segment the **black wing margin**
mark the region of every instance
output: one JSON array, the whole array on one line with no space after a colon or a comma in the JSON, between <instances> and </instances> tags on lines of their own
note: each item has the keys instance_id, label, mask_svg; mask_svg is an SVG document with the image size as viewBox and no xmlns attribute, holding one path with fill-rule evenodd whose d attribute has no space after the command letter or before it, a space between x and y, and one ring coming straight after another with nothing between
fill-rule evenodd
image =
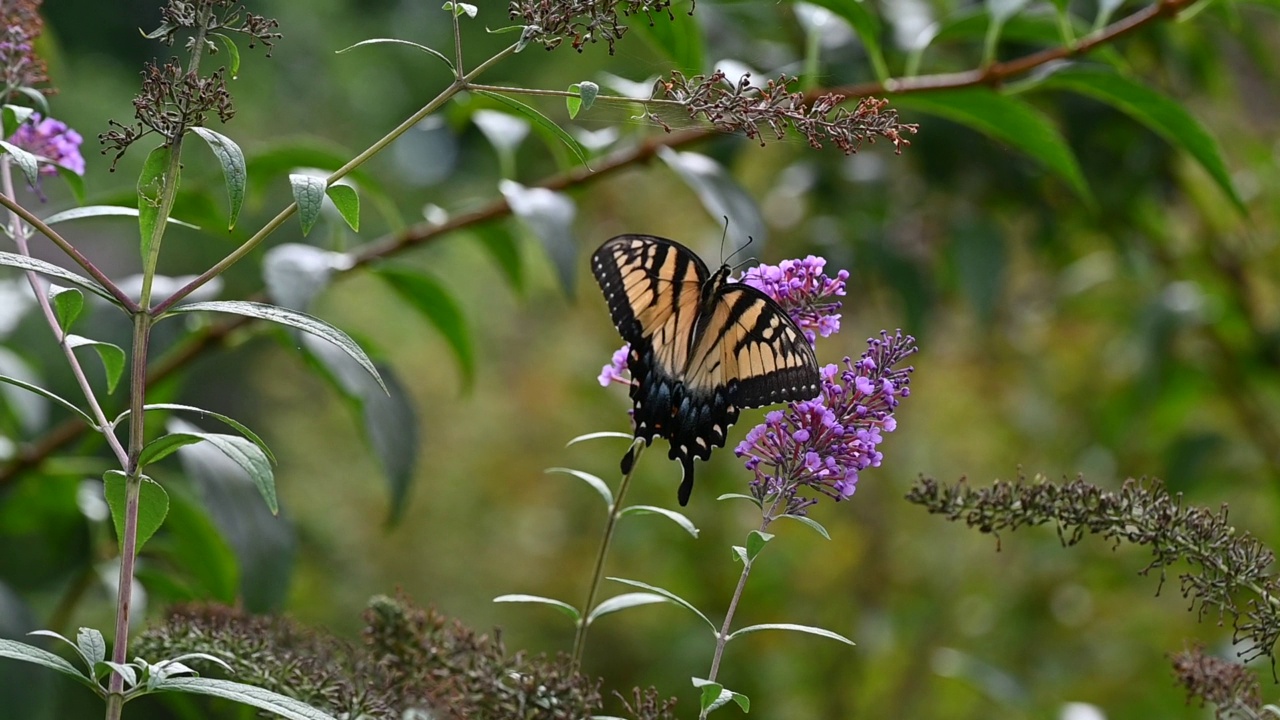
<instances>
[{"instance_id":1,"label":"black wing margin","mask_svg":"<svg viewBox=\"0 0 1280 720\"><path fill-rule=\"evenodd\" d=\"M624 340L634 345L643 344L661 323L646 323L641 319L651 314L664 316L656 311L664 303L674 306L681 302L681 287L683 283L695 283L698 288L710 278L709 270L697 255L675 242L655 236L636 234L624 234L612 238L601 245L592 256L592 270L605 296L613 322ZM695 307L688 307L685 312L693 311Z\"/></svg>"}]
</instances>

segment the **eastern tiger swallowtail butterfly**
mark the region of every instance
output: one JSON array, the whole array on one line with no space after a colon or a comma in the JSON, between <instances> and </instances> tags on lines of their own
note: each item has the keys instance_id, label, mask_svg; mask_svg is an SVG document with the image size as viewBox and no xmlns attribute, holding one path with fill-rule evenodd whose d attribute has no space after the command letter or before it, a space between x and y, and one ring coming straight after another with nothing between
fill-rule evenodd
<instances>
[{"instance_id":1,"label":"eastern tiger swallowtail butterfly","mask_svg":"<svg viewBox=\"0 0 1280 720\"><path fill-rule=\"evenodd\" d=\"M648 235L626 234L609 239L592 255L592 269L607 301L614 324L630 347L627 362L633 382L629 392L634 405L635 436L650 444L655 437L665 437L670 443L669 458L681 461L684 476L677 495L681 506L687 505L693 485L693 458L709 459L712 448L725 446L727 428L738 420L740 409L814 398L820 391L819 370L813 348L795 323L778 304L761 291L745 284L727 282L731 270L726 264L713 274L697 255L676 241ZM634 448L621 460L624 474L630 471L634 458Z\"/></svg>"}]
</instances>

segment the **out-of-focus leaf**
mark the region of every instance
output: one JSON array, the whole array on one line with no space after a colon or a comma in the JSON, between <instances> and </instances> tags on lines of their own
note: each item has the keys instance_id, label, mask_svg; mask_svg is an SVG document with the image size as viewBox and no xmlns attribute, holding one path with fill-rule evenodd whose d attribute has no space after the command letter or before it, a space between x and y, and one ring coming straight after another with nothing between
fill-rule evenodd
<instances>
[{"instance_id":1,"label":"out-of-focus leaf","mask_svg":"<svg viewBox=\"0 0 1280 720\"><path fill-rule=\"evenodd\" d=\"M555 599L539 596L523 594L508 594L493 598L494 603L521 603L544 604L555 608L575 621L579 620L581 615L578 609L567 603Z\"/></svg>"},{"instance_id":2,"label":"out-of-focus leaf","mask_svg":"<svg viewBox=\"0 0 1280 720\"><path fill-rule=\"evenodd\" d=\"M108 394L113 393L123 373L126 360L125 352L119 347L113 344L94 340L76 335L68 335L65 340L67 346L73 349L87 346L92 347L99 357L104 367Z\"/></svg>"},{"instance_id":3,"label":"out-of-focus leaf","mask_svg":"<svg viewBox=\"0 0 1280 720\"><path fill-rule=\"evenodd\" d=\"M430 47L409 41L395 38L372 38L354 44L335 52L338 54L342 54L363 46L377 44L397 44L406 45L431 55L441 60L452 70L454 67L452 61L442 53Z\"/></svg>"},{"instance_id":4,"label":"out-of-focus leaf","mask_svg":"<svg viewBox=\"0 0 1280 720\"><path fill-rule=\"evenodd\" d=\"M626 21L630 29L639 36L645 38L654 50L670 59L679 71L688 76L703 73L705 66L705 52L700 23L690 16L687 3L675 3L670 15L659 11L650 13L638 12L627 17Z\"/></svg>"},{"instance_id":5,"label":"out-of-focus leaf","mask_svg":"<svg viewBox=\"0 0 1280 720\"><path fill-rule=\"evenodd\" d=\"M679 152L663 146L657 152L658 156L693 190L709 214L719 223L728 218L729 255L741 249L749 239L754 240L756 251L767 244L768 236L767 228L757 203L718 162L705 155L691 152Z\"/></svg>"},{"instance_id":6,"label":"out-of-focus leaf","mask_svg":"<svg viewBox=\"0 0 1280 720\"><path fill-rule=\"evenodd\" d=\"M351 357L385 389L385 384L369 357L346 333L319 319L301 312L263 303L244 301L207 301L174 306L164 316L192 312L220 312L240 315L268 321L295 328L334 344Z\"/></svg>"},{"instance_id":7,"label":"out-of-focus leaf","mask_svg":"<svg viewBox=\"0 0 1280 720\"><path fill-rule=\"evenodd\" d=\"M21 380L8 375L0 375L0 384L5 384L15 386L49 399L72 411L82 418L91 427L97 425L92 417L72 403L49 391L32 383ZM5 352L6 358L9 353Z\"/></svg>"},{"instance_id":8,"label":"out-of-focus leaf","mask_svg":"<svg viewBox=\"0 0 1280 720\"><path fill-rule=\"evenodd\" d=\"M164 194L166 179L165 174L170 165L171 151L166 144L153 149L147 157L137 183L137 198L139 214L140 244L140 254L144 264L144 269L151 270L147 263L153 262L151 250L160 216L161 199ZM176 172L172 182L180 181Z\"/></svg>"},{"instance_id":9,"label":"out-of-focus leaf","mask_svg":"<svg viewBox=\"0 0 1280 720\"><path fill-rule=\"evenodd\" d=\"M168 513L169 505L168 495L160 485L144 474L141 481L137 520L136 548L140 551L143 546L163 523ZM126 492L127 478L123 472L112 470L104 474L104 491L106 502L110 508L117 539L123 546L125 531Z\"/></svg>"},{"instance_id":10,"label":"out-of-focus leaf","mask_svg":"<svg viewBox=\"0 0 1280 720\"><path fill-rule=\"evenodd\" d=\"M505 180L500 183L500 189L515 216L539 239L550 257L564 288L571 297L574 293L577 274L577 243L574 237L572 224L576 215L576 206L567 195L542 188L528 188L513 181Z\"/></svg>"},{"instance_id":11,"label":"out-of-focus leaf","mask_svg":"<svg viewBox=\"0 0 1280 720\"><path fill-rule=\"evenodd\" d=\"M18 268L24 270L30 270L46 276L65 281L91 292L107 300L113 304L118 305L118 301L96 281L42 260L0 250L0 265Z\"/></svg>"},{"instance_id":12,"label":"out-of-focus leaf","mask_svg":"<svg viewBox=\"0 0 1280 720\"><path fill-rule=\"evenodd\" d=\"M302 173L289 174L289 179L295 201L297 205L302 231L304 237L308 234L320 216L324 198L326 185L324 179L313 175Z\"/></svg>"},{"instance_id":13,"label":"out-of-focus leaf","mask_svg":"<svg viewBox=\"0 0 1280 720\"><path fill-rule=\"evenodd\" d=\"M913 110L952 120L1024 152L1067 183L1085 201L1092 205L1093 199L1073 152L1059 132L1049 121L1025 102L985 89L974 88L895 97L895 105L902 109Z\"/></svg>"},{"instance_id":14,"label":"out-of-focus leaf","mask_svg":"<svg viewBox=\"0 0 1280 720\"><path fill-rule=\"evenodd\" d=\"M522 291L524 283L523 262L519 246L510 230L503 224L488 224L475 230L475 238L491 255L514 290L518 293Z\"/></svg>"},{"instance_id":15,"label":"out-of-focus leaf","mask_svg":"<svg viewBox=\"0 0 1280 720\"><path fill-rule=\"evenodd\" d=\"M470 389L474 381L476 359L470 331L459 305L450 293L438 281L426 275L406 268L389 265L380 265L374 270L425 319L439 331L450 347L458 362L465 386Z\"/></svg>"},{"instance_id":16,"label":"out-of-focus leaf","mask_svg":"<svg viewBox=\"0 0 1280 720\"><path fill-rule=\"evenodd\" d=\"M228 55L229 61L227 64L229 77L234 80L237 79L240 65L240 55L238 47L233 39L226 35L221 33L211 33L211 37L216 37L221 43Z\"/></svg>"},{"instance_id":17,"label":"out-of-focus leaf","mask_svg":"<svg viewBox=\"0 0 1280 720\"><path fill-rule=\"evenodd\" d=\"M989 327L993 322L1003 294L1007 264L1006 246L1002 232L995 223L979 220L959 225L952 230L953 240L950 247L960 286L982 324Z\"/></svg>"},{"instance_id":18,"label":"out-of-focus leaf","mask_svg":"<svg viewBox=\"0 0 1280 720\"><path fill-rule=\"evenodd\" d=\"M267 292L275 304L298 311L306 311L316 296L328 288L333 272L349 269L352 265L352 258L348 255L298 243L284 243L270 249L264 254L262 272Z\"/></svg>"},{"instance_id":19,"label":"out-of-focus leaf","mask_svg":"<svg viewBox=\"0 0 1280 720\"><path fill-rule=\"evenodd\" d=\"M168 559L172 566L160 568L162 572L174 579L190 583L190 596L181 599L209 599L229 604L234 602L239 588L239 570L235 554L231 547L205 511L181 486L170 487L170 508L164 533L154 538L151 547L152 559Z\"/></svg>"},{"instance_id":20,"label":"out-of-focus leaf","mask_svg":"<svg viewBox=\"0 0 1280 720\"><path fill-rule=\"evenodd\" d=\"M237 144L229 138L205 127L194 126L190 129L206 142L222 167L227 188L229 204L229 212L228 229L234 227L243 203L247 181L246 163L243 153Z\"/></svg>"},{"instance_id":21,"label":"out-of-focus leaf","mask_svg":"<svg viewBox=\"0 0 1280 720\"><path fill-rule=\"evenodd\" d=\"M573 151L583 165L587 164L586 150L566 131L553 121L534 108L510 97L487 91L477 91L478 94L488 97L508 106L529 119Z\"/></svg>"},{"instance_id":22,"label":"out-of-focus leaf","mask_svg":"<svg viewBox=\"0 0 1280 720\"><path fill-rule=\"evenodd\" d=\"M884 56L880 40L882 25L878 17L869 7L870 3L860 0L804 0L805 2L825 8L845 20L854 30L862 44L878 80L886 80L890 75Z\"/></svg>"},{"instance_id":23,"label":"out-of-focus leaf","mask_svg":"<svg viewBox=\"0 0 1280 720\"><path fill-rule=\"evenodd\" d=\"M1033 87L1063 89L1093 98L1116 108L1163 137L1172 144L1188 152L1208 173L1238 209L1243 213L1245 207L1235 188L1222 156L1221 149L1214 137L1178 102L1147 86L1105 68L1067 65L1047 74Z\"/></svg>"}]
</instances>

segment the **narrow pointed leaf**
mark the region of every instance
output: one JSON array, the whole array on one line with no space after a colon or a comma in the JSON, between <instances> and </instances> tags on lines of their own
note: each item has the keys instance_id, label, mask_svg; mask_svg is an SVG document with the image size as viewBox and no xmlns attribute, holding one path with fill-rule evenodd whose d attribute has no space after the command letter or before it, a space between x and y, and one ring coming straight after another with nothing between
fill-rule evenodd
<instances>
[{"instance_id":1,"label":"narrow pointed leaf","mask_svg":"<svg viewBox=\"0 0 1280 720\"><path fill-rule=\"evenodd\" d=\"M603 438L615 438L624 439L630 441L634 439L633 434L611 431L603 431L584 434L576 437L566 443L566 447L585 441Z\"/></svg>"},{"instance_id":2,"label":"narrow pointed leaf","mask_svg":"<svg viewBox=\"0 0 1280 720\"><path fill-rule=\"evenodd\" d=\"M576 205L568 195L539 187L525 187L513 181L502 180L499 187L514 215L531 231L544 247L568 295L573 296L578 272L578 254L579 244L575 238L573 225L576 215Z\"/></svg>"},{"instance_id":3,"label":"narrow pointed leaf","mask_svg":"<svg viewBox=\"0 0 1280 720\"><path fill-rule=\"evenodd\" d=\"M228 229L234 228L243 203L246 189L247 177L245 158L239 146L229 138L205 127L195 126L190 129L206 142L222 167L227 188L229 204L229 214Z\"/></svg>"},{"instance_id":4,"label":"narrow pointed leaf","mask_svg":"<svg viewBox=\"0 0 1280 720\"><path fill-rule=\"evenodd\" d=\"M98 355L104 368L108 393L113 393L123 373L126 361L125 351L114 344L94 340L76 335L68 335L65 341L70 348L75 349L88 346L93 348Z\"/></svg>"},{"instance_id":5,"label":"narrow pointed leaf","mask_svg":"<svg viewBox=\"0 0 1280 720\"><path fill-rule=\"evenodd\" d=\"M82 205L85 201L85 190L83 176L62 164L54 164L58 175L67 185L78 205Z\"/></svg>"},{"instance_id":6,"label":"narrow pointed leaf","mask_svg":"<svg viewBox=\"0 0 1280 720\"><path fill-rule=\"evenodd\" d=\"M612 508L614 503L614 499L611 491L607 484L600 478L595 475L581 471L568 468L554 467L543 471L546 473L558 473L567 474L579 478L585 482L598 492L605 502L607 507Z\"/></svg>"},{"instance_id":7,"label":"narrow pointed leaf","mask_svg":"<svg viewBox=\"0 0 1280 720\"><path fill-rule=\"evenodd\" d=\"M869 7L872 4L864 0L804 0L825 8L845 20L854 30L862 44L878 80L883 81L891 76L885 59L880 40L883 24Z\"/></svg>"},{"instance_id":8,"label":"narrow pointed leaf","mask_svg":"<svg viewBox=\"0 0 1280 720\"><path fill-rule=\"evenodd\" d=\"M160 485L147 476L143 476L140 492L137 523L136 548L140 551L145 543L163 523L168 514L169 502L168 495ZM113 470L104 474L104 495L111 512L117 539L123 546L125 529L126 493L127 478L123 472Z\"/></svg>"},{"instance_id":9,"label":"narrow pointed leaf","mask_svg":"<svg viewBox=\"0 0 1280 720\"><path fill-rule=\"evenodd\" d=\"M1119 110L1158 134L1171 144L1188 152L1205 170L1241 212L1245 212L1245 206L1237 192L1222 156L1221 147L1204 126L1177 101L1141 83L1104 68L1074 65L1061 68L1047 75L1033 87L1063 89L1093 98Z\"/></svg>"},{"instance_id":10,"label":"narrow pointed leaf","mask_svg":"<svg viewBox=\"0 0 1280 720\"><path fill-rule=\"evenodd\" d=\"M227 63L229 75L232 79L236 79L238 75L240 63L240 55L238 47L232 38L222 33L212 33L211 35L219 40L228 54L229 61Z\"/></svg>"},{"instance_id":11,"label":"narrow pointed leaf","mask_svg":"<svg viewBox=\"0 0 1280 720\"><path fill-rule=\"evenodd\" d=\"M670 15L663 12L636 12L630 14L626 21L630 30L646 40L654 50L670 59L685 76L691 76L704 72L706 63L704 42L702 36L701 23L687 12L677 12Z\"/></svg>"},{"instance_id":12,"label":"narrow pointed leaf","mask_svg":"<svg viewBox=\"0 0 1280 720\"><path fill-rule=\"evenodd\" d=\"M288 720L336 720L336 718L293 698L255 686L231 681L212 678L183 676L164 679L155 686L156 691L172 691L210 696L231 700L252 707L274 713Z\"/></svg>"},{"instance_id":13,"label":"narrow pointed leaf","mask_svg":"<svg viewBox=\"0 0 1280 720\"><path fill-rule=\"evenodd\" d=\"M704 614L691 604L673 593L662 588L637 581L616 577L610 577L606 579L616 582L649 591L662 596L672 603L683 607L701 618L713 632L718 634L718 628Z\"/></svg>"},{"instance_id":14,"label":"narrow pointed leaf","mask_svg":"<svg viewBox=\"0 0 1280 720\"><path fill-rule=\"evenodd\" d=\"M349 185L338 183L328 187L326 193L344 220L354 232L358 232L360 223L360 209L359 196L356 190Z\"/></svg>"},{"instance_id":15,"label":"narrow pointed leaf","mask_svg":"<svg viewBox=\"0 0 1280 720\"><path fill-rule=\"evenodd\" d=\"M321 178L306 174L290 174L289 179L295 201L299 209L299 217L303 236L308 234L320 216L325 194L325 181Z\"/></svg>"},{"instance_id":16,"label":"narrow pointed leaf","mask_svg":"<svg viewBox=\"0 0 1280 720\"><path fill-rule=\"evenodd\" d=\"M347 334L324 321L304 313L268 304L246 301L208 301L179 305L169 309L165 317L175 314L194 312L217 312L235 314L273 322L298 329L328 341L337 346L354 359L385 391L386 387L369 357Z\"/></svg>"},{"instance_id":17,"label":"narrow pointed leaf","mask_svg":"<svg viewBox=\"0 0 1280 720\"><path fill-rule=\"evenodd\" d=\"M553 121L534 108L510 97L489 91L479 90L477 94L493 99L515 110L549 133L570 149L583 165L587 165L586 151L575 138Z\"/></svg>"},{"instance_id":18,"label":"narrow pointed leaf","mask_svg":"<svg viewBox=\"0 0 1280 720\"><path fill-rule=\"evenodd\" d=\"M730 242L726 252L732 253L742 248L749 238L754 239L753 251L759 252L767 242L768 230L759 206L754 197L716 160L707 155L691 152L680 152L664 146L658 149L657 154L684 182L694 192L709 215L718 223L728 218L729 237L737 242Z\"/></svg>"},{"instance_id":19,"label":"narrow pointed leaf","mask_svg":"<svg viewBox=\"0 0 1280 720\"><path fill-rule=\"evenodd\" d=\"M42 219L47 225L51 225L67 221L86 218L120 216L139 217L139 209L130 207L110 205L96 205L73 208L56 213ZM172 218L167 218L168 223L194 229L201 229L197 225Z\"/></svg>"},{"instance_id":20,"label":"narrow pointed leaf","mask_svg":"<svg viewBox=\"0 0 1280 720\"><path fill-rule=\"evenodd\" d=\"M1011 146L1026 154L1063 180L1085 201L1092 204L1093 199L1074 154L1060 133L1046 118L1024 101L988 90L975 88L896 96L895 105L902 109L918 111L954 121Z\"/></svg>"},{"instance_id":21,"label":"narrow pointed leaf","mask_svg":"<svg viewBox=\"0 0 1280 720\"><path fill-rule=\"evenodd\" d=\"M442 53L430 47L409 41L395 38L374 38L362 41L337 51L337 54L345 53L362 46L377 44L400 44L409 46L438 58L447 65L450 69L454 68L452 61Z\"/></svg>"},{"instance_id":22,"label":"narrow pointed leaf","mask_svg":"<svg viewBox=\"0 0 1280 720\"><path fill-rule=\"evenodd\" d=\"M159 220L159 210L165 186L165 174L170 164L171 149L167 146L161 146L153 149L146 158L137 185L140 239L140 253L145 264L151 256L151 248Z\"/></svg>"},{"instance_id":23,"label":"narrow pointed leaf","mask_svg":"<svg viewBox=\"0 0 1280 720\"><path fill-rule=\"evenodd\" d=\"M8 266L33 271L46 276L67 282L94 293L115 304L120 304L113 296L94 280L77 274L61 267L45 261L9 252L0 251L0 265Z\"/></svg>"},{"instance_id":24,"label":"narrow pointed leaf","mask_svg":"<svg viewBox=\"0 0 1280 720\"><path fill-rule=\"evenodd\" d=\"M731 640L739 636L764 630L784 630L805 633L839 641L851 646L856 645L851 640L834 632L821 628L805 625L786 623L770 623L745 627L730 633L727 639Z\"/></svg>"},{"instance_id":25,"label":"narrow pointed leaf","mask_svg":"<svg viewBox=\"0 0 1280 720\"><path fill-rule=\"evenodd\" d=\"M653 593L635 592L637 593L626 593L601 601L588 615L586 622L588 626L599 617L633 607L659 603L665 603L670 602L664 596Z\"/></svg>"},{"instance_id":26,"label":"narrow pointed leaf","mask_svg":"<svg viewBox=\"0 0 1280 720\"><path fill-rule=\"evenodd\" d=\"M72 288L60 288L50 287L49 291L52 306L59 325L63 332L67 332L83 310L84 302L84 296L80 290Z\"/></svg>"},{"instance_id":27,"label":"narrow pointed leaf","mask_svg":"<svg viewBox=\"0 0 1280 720\"><path fill-rule=\"evenodd\" d=\"M138 458L139 466L144 467L159 461L172 454L183 446L203 442L204 438L194 434L182 433L171 433L152 440L144 447Z\"/></svg>"},{"instance_id":28,"label":"narrow pointed leaf","mask_svg":"<svg viewBox=\"0 0 1280 720\"><path fill-rule=\"evenodd\" d=\"M0 140L0 147L10 156L21 171L29 184L34 187L38 184L39 158L35 155L9 142Z\"/></svg>"},{"instance_id":29,"label":"narrow pointed leaf","mask_svg":"<svg viewBox=\"0 0 1280 720\"><path fill-rule=\"evenodd\" d=\"M562 601L546 597L524 594L508 594L495 597L492 602L499 603L527 603L548 605L555 608L577 622L581 617L580 612L574 607Z\"/></svg>"},{"instance_id":30,"label":"narrow pointed leaf","mask_svg":"<svg viewBox=\"0 0 1280 720\"><path fill-rule=\"evenodd\" d=\"M390 285L397 294L406 301L443 336L456 358L466 387L471 387L474 381L476 362L474 347L469 328L459 304L443 285L430 276L401 267L383 265L376 268L375 272Z\"/></svg>"},{"instance_id":31,"label":"narrow pointed leaf","mask_svg":"<svg viewBox=\"0 0 1280 720\"><path fill-rule=\"evenodd\" d=\"M97 427L96 421L88 414L70 402L51 392L40 387L6 375L0 375L0 382L16 386L42 396L57 403L79 415L90 427Z\"/></svg>"},{"instance_id":32,"label":"narrow pointed leaf","mask_svg":"<svg viewBox=\"0 0 1280 720\"><path fill-rule=\"evenodd\" d=\"M696 538L699 532L697 528L688 517L679 512L656 506L642 505L628 506L621 511L620 515L654 514L670 519L691 535Z\"/></svg>"},{"instance_id":33,"label":"narrow pointed leaf","mask_svg":"<svg viewBox=\"0 0 1280 720\"><path fill-rule=\"evenodd\" d=\"M0 658L7 658L30 663L60 672L73 678L101 694L101 689L97 687L96 683L64 658L38 647L10 639L0 638Z\"/></svg>"},{"instance_id":34,"label":"narrow pointed leaf","mask_svg":"<svg viewBox=\"0 0 1280 720\"><path fill-rule=\"evenodd\" d=\"M726 493L717 497L717 500L740 499L749 501L758 507L761 507L761 501L750 495L739 493Z\"/></svg>"},{"instance_id":35,"label":"narrow pointed leaf","mask_svg":"<svg viewBox=\"0 0 1280 720\"><path fill-rule=\"evenodd\" d=\"M278 515L279 510L271 462L267 455L253 442L238 436L213 433L185 432L178 435L191 435L209 443L237 465L249 476L259 491L273 515ZM181 442L171 449L175 450L190 443Z\"/></svg>"},{"instance_id":36,"label":"narrow pointed leaf","mask_svg":"<svg viewBox=\"0 0 1280 720\"><path fill-rule=\"evenodd\" d=\"M779 517L797 521L811 528L827 540L832 540L825 527L816 521L809 517L791 514L785 514Z\"/></svg>"},{"instance_id":37,"label":"narrow pointed leaf","mask_svg":"<svg viewBox=\"0 0 1280 720\"><path fill-rule=\"evenodd\" d=\"M144 412L165 410L195 413L202 417L209 417L224 423L238 431L260 448L272 464L276 464L275 458L266 443L255 433L243 424L228 416L201 408L182 404L162 403L144 405ZM130 415L130 410L125 410L111 423L112 427L118 427L121 421Z\"/></svg>"}]
</instances>

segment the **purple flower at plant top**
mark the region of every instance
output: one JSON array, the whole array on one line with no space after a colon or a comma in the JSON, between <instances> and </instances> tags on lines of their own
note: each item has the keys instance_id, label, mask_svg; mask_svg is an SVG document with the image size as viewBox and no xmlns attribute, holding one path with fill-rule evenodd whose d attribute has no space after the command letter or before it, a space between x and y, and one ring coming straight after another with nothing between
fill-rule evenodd
<instances>
[{"instance_id":1,"label":"purple flower at plant top","mask_svg":"<svg viewBox=\"0 0 1280 720\"><path fill-rule=\"evenodd\" d=\"M822 392L816 399L793 403L786 409L769 412L764 423L752 429L734 451L746 460L745 466L754 473L750 493L761 502L770 518L785 513L803 515L807 507L818 502L818 497L799 495L806 488L839 501L853 495L861 470L879 465L883 455L877 450L884 432L892 432L897 425L892 413L902 399L909 395L909 377L913 367L894 367L917 350L914 339L899 332L868 339L868 350L856 361L845 358L843 371L838 365L827 365L821 370Z\"/></svg>"},{"instance_id":2,"label":"purple flower at plant top","mask_svg":"<svg viewBox=\"0 0 1280 720\"><path fill-rule=\"evenodd\" d=\"M803 259L785 260L777 265L761 265L746 270L738 281L745 283L762 291L781 305L796 322L811 344L815 342L816 336L827 337L839 331L841 302L832 298L845 295L848 272L841 269L833 279L824 273L826 259L811 255Z\"/></svg>"},{"instance_id":3,"label":"purple flower at plant top","mask_svg":"<svg viewBox=\"0 0 1280 720\"><path fill-rule=\"evenodd\" d=\"M82 136L62 122L51 118L42 119L39 113L33 113L28 121L20 126L8 140L15 145L36 155L51 161L53 165L41 163L40 174L56 174L57 169L54 165L61 166L79 175L83 175L85 170L85 162L80 152Z\"/></svg>"},{"instance_id":4,"label":"purple flower at plant top","mask_svg":"<svg viewBox=\"0 0 1280 720\"><path fill-rule=\"evenodd\" d=\"M606 387L612 382L630 385L632 381L623 373L627 368L627 358L630 348L629 343L624 345L612 355L611 362L603 367L598 379L602 386Z\"/></svg>"}]
</instances>

